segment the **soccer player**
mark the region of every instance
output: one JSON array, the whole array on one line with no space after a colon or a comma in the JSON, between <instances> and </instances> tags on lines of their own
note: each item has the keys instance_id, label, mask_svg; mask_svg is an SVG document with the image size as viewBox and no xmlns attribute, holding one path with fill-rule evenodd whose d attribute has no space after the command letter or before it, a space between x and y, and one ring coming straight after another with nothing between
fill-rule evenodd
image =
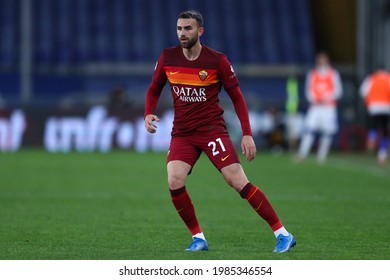
<instances>
[{"instance_id":1,"label":"soccer player","mask_svg":"<svg viewBox=\"0 0 390 280\"><path fill-rule=\"evenodd\" d=\"M390 73L386 71L384 67L379 67L375 72L367 76L360 87L360 93L365 103L370 119L367 147L370 151L374 150L378 139L381 137L377 154L377 162L381 165L385 165L388 157L389 137L390 107Z\"/></svg>"},{"instance_id":2,"label":"soccer player","mask_svg":"<svg viewBox=\"0 0 390 280\"><path fill-rule=\"evenodd\" d=\"M285 228L264 193L256 186L249 182L240 163L238 155L227 131L218 95L223 85L232 101L241 124L243 135L241 145L242 151L248 161L254 160L256 153L256 148L252 136L247 107L235 73L226 56L200 43L200 38L204 32L203 17L199 12L192 10L180 13L177 23L177 35L181 45L163 50L156 64L152 81L147 91L144 116L145 120L145 127L149 133L156 133L159 118L153 114L163 88L167 80L169 81L174 105L174 118L170 145L167 158L167 164L168 182L172 201L179 215L192 235L192 241L186 251L208 250L208 244L196 216L194 206L185 187L187 177L203 151L222 175L228 184L234 188L254 209L269 225L277 238L277 244L274 252L280 253L289 251L296 243L295 239Z\"/></svg>"},{"instance_id":3,"label":"soccer player","mask_svg":"<svg viewBox=\"0 0 390 280\"><path fill-rule=\"evenodd\" d=\"M316 64L315 68L309 71L306 77L306 97L310 104L310 106L304 120L304 130L296 159L298 161L302 161L308 156L315 139L315 132L321 133L319 147L317 153L317 158L318 162L323 163L327 158L332 141L332 137L338 130L336 101L342 96L342 87L340 75L337 70L331 67L328 55L323 52L319 52L316 57Z\"/></svg>"}]
</instances>

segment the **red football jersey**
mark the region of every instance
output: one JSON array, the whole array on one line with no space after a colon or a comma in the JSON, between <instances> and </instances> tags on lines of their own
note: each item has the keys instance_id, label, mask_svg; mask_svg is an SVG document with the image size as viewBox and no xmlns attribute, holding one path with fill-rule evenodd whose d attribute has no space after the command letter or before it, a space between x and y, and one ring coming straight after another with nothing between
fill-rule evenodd
<instances>
[{"instance_id":1,"label":"red football jersey","mask_svg":"<svg viewBox=\"0 0 390 280\"><path fill-rule=\"evenodd\" d=\"M219 102L219 93L222 87L228 92L239 86L238 80L230 63L225 55L206 46L202 45L202 49L198 58L193 61L188 60L184 55L181 46L165 49L161 54L156 65L151 86L149 89L145 109L145 115L152 114L156 106L159 95L167 80L169 81L174 102L174 118L172 136L177 135L184 135L199 131L212 129L216 126L222 126L226 128L223 116L224 111ZM152 88L153 94L149 94ZM156 92L159 92L156 97Z\"/></svg>"}]
</instances>

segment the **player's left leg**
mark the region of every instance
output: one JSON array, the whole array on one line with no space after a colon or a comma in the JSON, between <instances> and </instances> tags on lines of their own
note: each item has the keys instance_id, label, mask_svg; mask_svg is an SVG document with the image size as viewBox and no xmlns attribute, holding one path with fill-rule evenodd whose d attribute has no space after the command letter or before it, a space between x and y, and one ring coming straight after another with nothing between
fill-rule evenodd
<instances>
[{"instance_id":1,"label":"player's left leg","mask_svg":"<svg viewBox=\"0 0 390 280\"><path fill-rule=\"evenodd\" d=\"M274 209L263 191L253 184L249 182L242 168L241 164L235 163L221 169L222 174L227 183L233 187L239 193L242 198L247 200L257 214L267 222L273 231L278 241L274 252L280 253L289 251L290 248L296 245L296 242L293 236L286 230Z\"/></svg>"},{"instance_id":2,"label":"player's left leg","mask_svg":"<svg viewBox=\"0 0 390 280\"><path fill-rule=\"evenodd\" d=\"M330 150L332 142L332 136L336 133L338 129L337 112L335 108L331 107L323 107L319 113L320 123L319 129L322 134L320 138L319 144L319 148L317 152L317 162L321 163L325 162Z\"/></svg>"},{"instance_id":3,"label":"player's left leg","mask_svg":"<svg viewBox=\"0 0 390 280\"><path fill-rule=\"evenodd\" d=\"M254 190L259 189L250 183L249 182L240 163L237 152L228 134L223 134L213 135L204 143L208 142L207 147L203 150L214 165L222 174L226 182L231 186L247 200L261 217L266 220L274 231L282 227L282 225L278 217L263 192Z\"/></svg>"},{"instance_id":4,"label":"player's left leg","mask_svg":"<svg viewBox=\"0 0 390 280\"><path fill-rule=\"evenodd\" d=\"M292 235L288 233L264 193L257 187L249 182L240 163L236 150L228 134L226 133L215 135L210 135L210 138L205 138L203 150L216 167L222 174L227 183L235 189L245 199L246 199L253 208L270 226L278 240L275 252L286 252L297 243L296 242Z\"/></svg>"},{"instance_id":5,"label":"player's left leg","mask_svg":"<svg viewBox=\"0 0 390 280\"><path fill-rule=\"evenodd\" d=\"M381 139L379 145L377 157L377 161L379 165L384 165L387 163L389 144L389 133L388 129L389 121L389 116L384 114L377 117L379 117L378 123L381 134Z\"/></svg>"}]
</instances>

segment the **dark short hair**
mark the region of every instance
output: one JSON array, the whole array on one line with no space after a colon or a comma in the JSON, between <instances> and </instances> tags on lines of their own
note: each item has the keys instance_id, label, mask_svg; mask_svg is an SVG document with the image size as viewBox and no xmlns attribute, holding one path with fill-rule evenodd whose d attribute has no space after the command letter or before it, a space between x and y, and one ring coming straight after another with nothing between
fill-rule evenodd
<instances>
[{"instance_id":1,"label":"dark short hair","mask_svg":"<svg viewBox=\"0 0 390 280\"><path fill-rule=\"evenodd\" d=\"M185 11L181 13L180 12L179 18L191 19L195 19L197 21L198 27L203 27L203 16L198 11L192 10L187 10L189 11Z\"/></svg>"},{"instance_id":2,"label":"dark short hair","mask_svg":"<svg viewBox=\"0 0 390 280\"><path fill-rule=\"evenodd\" d=\"M317 57L321 55L322 56L326 56L329 60L330 58L328 52L324 50L319 50L318 52L317 50L316 57Z\"/></svg>"}]
</instances>

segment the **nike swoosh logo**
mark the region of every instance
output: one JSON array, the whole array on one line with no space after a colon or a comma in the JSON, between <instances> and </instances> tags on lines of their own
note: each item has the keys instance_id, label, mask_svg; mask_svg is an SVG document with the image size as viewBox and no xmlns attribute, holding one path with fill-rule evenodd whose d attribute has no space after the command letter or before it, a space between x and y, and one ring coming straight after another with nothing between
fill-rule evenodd
<instances>
[{"instance_id":1,"label":"nike swoosh logo","mask_svg":"<svg viewBox=\"0 0 390 280\"><path fill-rule=\"evenodd\" d=\"M230 155L231 154L227 155L226 157L222 157L221 160L222 162L226 160Z\"/></svg>"},{"instance_id":2,"label":"nike swoosh logo","mask_svg":"<svg viewBox=\"0 0 390 280\"><path fill-rule=\"evenodd\" d=\"M170 71L170 75L174 75L179 73L181 71L175 71L177 72Z\"/></svg>"},{"instance_id":3,"label":"nike swoosh logo","mask_svg":"<svg viewBox=\"0 0 390 280\"><path fill-rule=\"evenodd\" d=\"M263 201L261 201L259 205L255 210L256 211L258 211L259 210L261 206Z\"/></svg>"}]
</instances>

